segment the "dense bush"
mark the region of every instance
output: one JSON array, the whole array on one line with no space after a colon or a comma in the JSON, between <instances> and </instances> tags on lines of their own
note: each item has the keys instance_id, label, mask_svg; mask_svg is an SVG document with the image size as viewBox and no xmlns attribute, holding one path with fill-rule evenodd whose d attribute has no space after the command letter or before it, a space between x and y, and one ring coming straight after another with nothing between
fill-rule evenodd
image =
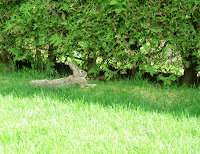
<instances>
[{"instance_id":1,"label":"dense bush","mask_svg":"<svg viewBox=\"0 0 200 154\"><path fill-rule=\"evenodd\" d=\"M41 70L48 65L52 65L59 61L65 62L69 60L74 60L82 64L85 69L86 67L91 74L98 75L102 70L109 79L120 74L126 74L128 69L133 77L138 70L142 70L148 72L152 75L159 71L169 72L181 75L181 69L184 70L183 82L191 84L196 83L199 69L199 57L200 37L199 33L200 27L200 9L200 1L186 1L178 0L172 1L158 0L154 1L142 0L132 0L128 1L118 0L110 0L106 1L100 0L81 1L73 0L63 1L65 0L45 0L41 1L37 0L9 0L0 2L1 16L0 37L1 41L0 48L1 60L3 58L11 61L27 59L32 62L35 69Z\"/></svg>"}]
</instances>

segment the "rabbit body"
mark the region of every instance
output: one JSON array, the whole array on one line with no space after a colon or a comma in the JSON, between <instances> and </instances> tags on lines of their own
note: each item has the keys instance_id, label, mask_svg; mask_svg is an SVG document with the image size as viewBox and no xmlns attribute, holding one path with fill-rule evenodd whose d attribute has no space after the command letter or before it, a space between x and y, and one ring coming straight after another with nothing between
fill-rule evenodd
<instances>
[{"instance_id":1,"label":"rabbit body","mask_svg":"<svg viewBox=\"0 0 200 154\"><path fill-rule=\"evenodd\" d=\"M85 78L87 76L87 72L86 72L83 70L77 67L78 66L74 63L70 62L69 63L70 68L73 70L73 75L71 75L68 77L58 79L50 80L45 80L47 79L41 80L33 80L29 83L34 86L52 87L57 87L55 88L64 87L68 87L75 84L79 84L81 88L88 87L93 87L97 85L95 84L87 84L87 82Z\"/></svg>"}]
</instances>

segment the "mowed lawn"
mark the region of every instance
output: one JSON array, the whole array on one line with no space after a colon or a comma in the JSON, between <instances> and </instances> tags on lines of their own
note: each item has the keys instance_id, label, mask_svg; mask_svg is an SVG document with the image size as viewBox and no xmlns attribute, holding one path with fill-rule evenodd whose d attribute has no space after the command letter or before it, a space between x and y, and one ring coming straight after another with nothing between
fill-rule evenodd
<instances>
[{"instance_id":1,"label":"mowed lawn","mask_svg":"<svg viewBox=\"0 0 200 154\"><path fill-rule=\"evenodd\" d=\"M101 82L94 81L90 83L96 83L98 87L82 89L77 86L57 89L50 88L30 87L29 82L33 79L40 79L45 77L41 74L36 74L29 72L2 72L0 75L0 153L49 153L56 154L69 153L153 153L199 153L200 149L200 88L174 87L176 86L162 87L155 84L151 84L146 81L136 80L125 80Z\"/></svg>"}]
</instances>

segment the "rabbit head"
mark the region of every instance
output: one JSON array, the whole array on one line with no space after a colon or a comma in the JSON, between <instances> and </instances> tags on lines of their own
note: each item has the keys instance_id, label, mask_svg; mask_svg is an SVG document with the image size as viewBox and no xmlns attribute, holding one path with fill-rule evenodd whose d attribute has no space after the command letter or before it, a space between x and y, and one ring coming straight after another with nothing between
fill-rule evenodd
<instances>
[{"instance_id":1,"label":"rabbit head","mask_svg":"<svg viewBox=\"0 0 200 154\"><path fill-rule=\"evenodd\" d=\"M79 68L78 67L75 63L71 62L69 62L69 66L70 68L73 72L73 77L76 78L85 78L87 76L87 72Z\"/></svg>"}]
</instances>

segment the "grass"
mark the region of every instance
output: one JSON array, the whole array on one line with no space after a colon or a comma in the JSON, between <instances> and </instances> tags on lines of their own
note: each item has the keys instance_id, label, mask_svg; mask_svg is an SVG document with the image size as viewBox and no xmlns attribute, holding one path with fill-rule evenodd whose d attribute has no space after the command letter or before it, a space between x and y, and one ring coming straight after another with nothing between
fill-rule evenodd
<instances>
[{"instance_id":1,"label":"grass","mask_svg":"<svg viewBox=\"0 0 200 154\"><path fill-rule=\"evenodd\" d=\"M42 74L30 72L2 72L0 76L0 153L75 153L199 153L200 149L199 143L200 143L200 88L175 87L161 87L158 85L152 85L145 81L137 80L122 80L110 82L96 82L97 88L81 89L77 86L68 88L52 89L49 88L31 87L29 85L30 80L37 78L45 78Z\"/></svg>"}]
</instances>

